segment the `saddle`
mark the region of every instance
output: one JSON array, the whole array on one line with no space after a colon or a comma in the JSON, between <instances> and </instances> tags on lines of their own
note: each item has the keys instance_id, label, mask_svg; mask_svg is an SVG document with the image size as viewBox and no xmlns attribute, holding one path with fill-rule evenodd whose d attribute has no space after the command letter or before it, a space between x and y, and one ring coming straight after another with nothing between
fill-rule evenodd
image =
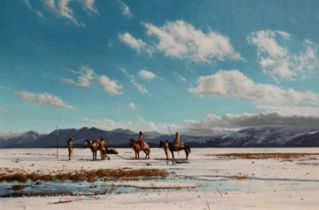
<instances>
[{"instance_id":1,"label":"saddle","mask_svg":"<svg viewBox=\"0 0 319 210\"><path fill-rule=\"evenodd\" d=\"M184 147L184 145L185 143L181 141L179 142L173 144L173 145L175 149L185 148Z\"/></svg>"}]
</instances>

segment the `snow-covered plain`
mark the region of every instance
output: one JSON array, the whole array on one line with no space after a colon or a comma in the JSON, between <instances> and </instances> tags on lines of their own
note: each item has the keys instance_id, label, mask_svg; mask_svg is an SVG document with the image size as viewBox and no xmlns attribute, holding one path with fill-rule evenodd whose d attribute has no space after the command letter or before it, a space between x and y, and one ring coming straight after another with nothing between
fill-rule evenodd
<instances>
[{"instance_id":1,"label":"snow-covered plain","mask_svg":"<svg viewBox=\"0 0 319 210\"><path fill-rule=\"evenodd\" d=\"M272 209L311 209L315 210L319 209L319 156L306 156L302 158L292 159L231 159L215 157L214 154L257 152L295 152L314 153L319 152L319 148L298 148L290 149L286 148L266 149L192 149L189 162L181 162L174 165L164 159L164 151L158 148L152 148L150 160L132 160L134 155L132 149L118 149L120 156L110 155L111 160L97 161L91 161L91 152L87 149L75 148L72 160L67 162L67 149L59 149L59 158L56 157L56 149L0 149L0 169L9 168L18 168L30 172L40 171L44 172L58 170L70 171L74 170L108 168L112 169L121 168L154 168L167 170L170 174L166 179L149 179L136 181L110 181L104 182L75 184L73 183L41 184L34 190L55 190L55 187L73 191L93 192L92 195L37 197L0 198L0 209L75 209L79 210L84 209L171 209ZM0 181L0 188L3 193L10 183ZM178 152L175 157L183 159L185 156L184 152ZM94 193L105 190L106 194L94 195ZM159 187L164 189L156 189L152 187Z\"/></svg>"}]
</instances>

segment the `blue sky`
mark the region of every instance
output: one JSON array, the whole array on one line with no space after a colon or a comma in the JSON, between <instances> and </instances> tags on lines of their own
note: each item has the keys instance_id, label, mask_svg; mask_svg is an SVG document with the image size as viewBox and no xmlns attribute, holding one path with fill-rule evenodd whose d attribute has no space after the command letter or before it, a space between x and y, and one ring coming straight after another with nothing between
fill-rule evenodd
<instances>
[{"instance_id":1,"label":"blue sky","mask_svg":"<svg viewBox=\"0 0 319 210\"><path fill-rule=\"evenodd\" d=\"M1 131L18 131L35 130L48 133L58 125L62 128L94 126L109 130L120 127L135 130L154 130L166 132L168 124L174 130L180 130L185 133L207 134L230 129L238 129L254 123L258 125L300 123L319 116L318 56L319 36L319 1L249 1L206 1L202 0L190 1L135 0L129 1L65 0L21 1L2 0L0 10L0 117Z\"/></svg>"}]
</instances>

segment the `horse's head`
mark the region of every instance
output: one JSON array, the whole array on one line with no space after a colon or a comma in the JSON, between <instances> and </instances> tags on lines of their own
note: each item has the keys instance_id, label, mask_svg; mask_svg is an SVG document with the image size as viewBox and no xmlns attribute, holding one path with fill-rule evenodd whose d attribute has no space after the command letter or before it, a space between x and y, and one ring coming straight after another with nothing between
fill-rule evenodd
<instances>
[{"instance_id":1,"label":"horse's head","mask_svg":"<svg viewBox=\"0 0 319 210\"><path fill-rule=\"evenodd\" d=\"M164 146L164 141L160 140L159 147L160 148Z\"/></svg>"},{"instance_id":2,"label":"horse's head","mask_svg":"<svg viewBox=\"0 0 319 210\"><path fill-rule=\"evenodd\" d=\"M84 148L88 148L92 143L92 139L91 141L88 137L88 139L85 139L84 142Z\"/></svg>"},{"instance_id":3,"label":"horse's head","mask_svg":"<svg viewBox=\"0 0 319 210\"><path fill-rule=\"evenodd\" d=\"M129 140L131 148L135 143L135 140L133 139L131 139Z\"/></svg>"}]
</instances>

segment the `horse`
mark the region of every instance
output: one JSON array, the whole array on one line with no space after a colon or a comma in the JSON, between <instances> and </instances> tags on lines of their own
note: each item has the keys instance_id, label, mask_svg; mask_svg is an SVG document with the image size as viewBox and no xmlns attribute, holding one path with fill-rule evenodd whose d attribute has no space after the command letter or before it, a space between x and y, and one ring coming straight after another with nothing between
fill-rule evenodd
<instances>
[{"instance_id":1,"label":"horse","mask_svg":"<svg viewBox=\"0 0 319 210\"><path fill-rule=\"evenodd\" d=\"M179 151L184 150L186 155L186 158L184 159L188 160L189 155L191 152L191 148L189 144L184 142L181 142L180 145L176 145L172 142L168 142L167 140L163 141L160 141L160 143L159 147L162 147L165 151L167 161L169 159L167 149L169 149L171 153L172 157L172 160L175 160L174 151Z\"/></svg>"},{"instance_id":2,"label":"horse","mask_svg":"<svg viewBox=\"0 0 319 210\"><path fill-rule=\"evenodd\" d=\"M144 144L144 148L141 148L141 146L139 142L139 141L132 139L130 139L130 145L134 151L135 153L135 159L140 159L139 155L140 151L142 151L146 154L145 159L150 159L150 149L149 145L145 142Z\"/></svg>"},{"instance_id":3,"label":"horse","mask_svg":"<svg viewBox=\"0 0 319 210\"><path fill-rule=\"evenodd\" d=\"M86 139L84 142L84 144L85 148L89 147L91 149L93 157L93 160L97 160L97 151L100 150L101 160L104 160L106 156L109 160L110 158L106 155L107 151L107 142L104 140L96 140Z\"/></svg>"},{"instance_id":4,"label":"horse","mask_svg":"<svg viewBox=\"0 0 319 210\"><path fill-rule=\"evenodd\" d=\"M106 141L107 140L101 139L96 140L97 144L98 142L98 148L96 149L100 150L101 160L105 160L106 156L109 160L110 158L107 156L108 144Z\"/></svg>"}]
</instances>

